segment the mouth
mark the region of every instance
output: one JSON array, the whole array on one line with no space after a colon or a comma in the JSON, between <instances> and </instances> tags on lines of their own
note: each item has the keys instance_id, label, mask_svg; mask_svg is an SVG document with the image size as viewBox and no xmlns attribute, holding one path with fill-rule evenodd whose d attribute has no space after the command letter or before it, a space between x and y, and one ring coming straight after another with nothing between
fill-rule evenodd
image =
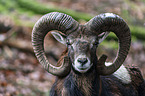
<instances>
[{"instance_id":1,"label":"mouth","mask_svg":"<svg viewBox=\"0 0 145 96\"><path fill-rule=\"evenodd\" d=\"M91 68L93 64L90 64L88 67L84 66L73 66L75 69L76 70L81 73L85 73L86 72ZM74 64L73 63L73 65L74 65Z\"/></svg>"},{"instance_id":2,"label":"mouth","mask_svg":"<svg viewBox=\"0 0 145 96\"><path fill-rule=\"evenodd\" d=\"M78 67L79 70L84 70L88 69L88 67Z\"/></svg>"},{"instance_id":3,"label":"mouth","mask_svg":"<svg viewBox=\"0 0 145 96\"><path fill-rule=\"evenodd\" d=\"M88 71L90 68L77 68L77 69L80 73L84 73Z\"/></svg>"}]
</instances>

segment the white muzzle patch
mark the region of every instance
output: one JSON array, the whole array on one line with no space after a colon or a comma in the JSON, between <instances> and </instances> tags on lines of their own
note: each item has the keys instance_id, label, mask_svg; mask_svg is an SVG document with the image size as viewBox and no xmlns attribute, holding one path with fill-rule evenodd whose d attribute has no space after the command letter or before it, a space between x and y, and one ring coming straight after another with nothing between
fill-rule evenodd
<instances>
[{"instance_id":1,"label":"white muzzle patch","mask_svg":"<svg viewBox=\"0 0 145 96\"><path fill-rule=\"evenodd\" d=\"M90 59L85 55L79 55L75 60L73 66L75 69L76 70L80 72L80 73L84 73L88 71L91 67L93 64L91 64ZM87 62L83 64L79 62L78 61L79 58L86 58L87 60Z\"/></svg>"}]
</instances>

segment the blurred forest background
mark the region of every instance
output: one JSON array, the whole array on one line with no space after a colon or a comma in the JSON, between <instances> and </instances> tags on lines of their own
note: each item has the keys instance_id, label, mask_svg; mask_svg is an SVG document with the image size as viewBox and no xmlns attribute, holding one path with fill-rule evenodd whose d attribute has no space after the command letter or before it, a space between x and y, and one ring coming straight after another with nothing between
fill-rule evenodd
<instances>
[{"instance_id":1,"label":"blurred forest background","mask_svg":"<svg viewBox=\"0 0 145 96\"><path fill-rule=\"evenodd\" d=\"M110 12L117 14L123 18L128 24L130 28L132 36L132 43L130 51L128 56L124 64L128 66L134 65L139 67L145 79L145 0L0 0L0 96L47 96L52 85L55 79L52 75L43 70L43 69L39 63L36 59L34 55L31 43L31 33L33 26L38 19L43 15L50 12L56 11L65 13L71 16L83 25L85 23L93 17L101 13ZM53 35L49 34L45 39L45 49L47 56L52 63L56 63L61 53L66 47L59 43L51 36ZM97 55L98 53L99 57L102 54L108 54L108 60L106 60L111 62L115 58L118 46L117 39L114 34L110 34L108 38L99 46Z\"/></svg>"}]
</instances>

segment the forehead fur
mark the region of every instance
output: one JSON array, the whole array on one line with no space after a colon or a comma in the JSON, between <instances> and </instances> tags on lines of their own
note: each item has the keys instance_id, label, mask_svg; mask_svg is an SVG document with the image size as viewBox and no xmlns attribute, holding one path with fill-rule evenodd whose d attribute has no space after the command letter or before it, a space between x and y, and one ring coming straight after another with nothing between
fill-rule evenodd
<instances>
[{"instance_id":1,"label":"forehead fur","mask_svg":"<svg viewBox=\"0 0 145 96\"><path fill-rule=\"evenodd\" d=\"M77 38L82 39L89 39L97 37L97 34L93 33L95 32L92 32L85 27L87 26L82 25L78 28L80 29L74 32L69 35L68 34L68 39L73 39Z\"/></svg>"}]
</instances>

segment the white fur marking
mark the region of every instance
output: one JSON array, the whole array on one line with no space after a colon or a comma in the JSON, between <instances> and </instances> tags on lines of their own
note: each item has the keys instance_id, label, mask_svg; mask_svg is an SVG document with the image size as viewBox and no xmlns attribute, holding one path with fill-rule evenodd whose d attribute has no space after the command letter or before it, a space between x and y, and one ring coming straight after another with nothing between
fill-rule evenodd
<instances>
[{"instance_id":1,"label":"white fur marking","mask_svg":"<svg viewBox=\"0 0 145 96\"><path fill-rule=\"evenodd\" d=\"M105 13L105 16L108 17L113 17L114 18L116 16L112 13Z\"/></svg>"},{"instance_id":2,"label":"white fur marking","mask_svg":"<svg viewBox=\"0 0 145 96\"><path fill-rule=\"evenodd\" d=\"M126 69L124 65L122 65L117 71L112 74L117 78L123 82L121 83L128 84L131 82L131 78L129 73L127 69ZM113 63L110 63L106 62L105 65L107 66L109 66Z\"/></svg>"}]
</instances>

